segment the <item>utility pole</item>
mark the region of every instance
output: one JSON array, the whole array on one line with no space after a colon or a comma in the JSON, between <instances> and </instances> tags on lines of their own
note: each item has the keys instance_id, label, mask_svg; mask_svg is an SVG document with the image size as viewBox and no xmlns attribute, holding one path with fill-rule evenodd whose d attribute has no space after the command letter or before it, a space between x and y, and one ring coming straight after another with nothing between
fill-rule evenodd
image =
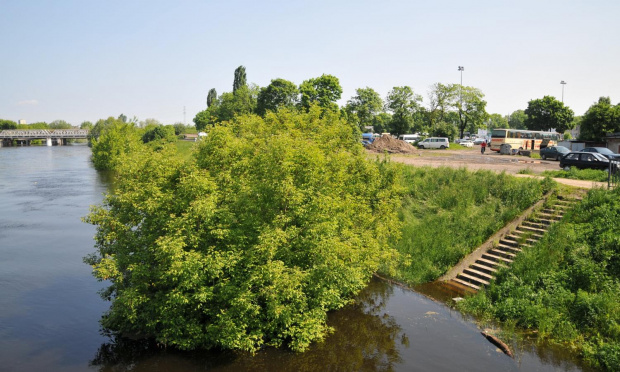
<instances>
[{"instance_id":1,"label":"utility pole","mask_svg":"<svg viewBox=\"0 0 620 372\"><path fill-rule=\"evenodd\" d=\"M562 102L563 104L564 94L564 87L567 83L563 80L559 83L562 85Z\"/></svg>"}]
</instances>

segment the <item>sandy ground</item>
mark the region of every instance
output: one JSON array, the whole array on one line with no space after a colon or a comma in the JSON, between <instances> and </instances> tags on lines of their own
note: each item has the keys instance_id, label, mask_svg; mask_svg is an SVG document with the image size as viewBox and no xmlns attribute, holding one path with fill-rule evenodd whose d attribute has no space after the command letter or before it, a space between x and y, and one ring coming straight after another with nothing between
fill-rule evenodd
<instances>
[{"instance_id":1,"label":"sandy ground","mask_svg":"<svg viewBox=\"0 0 620 372\"><path fill-rule=\"evenodd\" d=\"M389 156L392 161L399 162L416 166L423 166L440 167L444 166L458 168L463 167L472 170L476 170L483 169L498 172L504 172L524 177L532 177L532 175L521 175L517 174L520 170L529 169L534 176L538 175L547 170L560 170L559 162L554 160L548 160L532 159L528 157L516 155L504 155L488 150L483 156L480 152L480 146L475 146L471 149L455 150L440 150L422 149L411 155L401 155L393 154ZM606 183L587 181L563 179L555 178L557 182L582 188L607 187ZM384 155L368 151L369 156L382 156Z\"/></svg>"}]
</instances>

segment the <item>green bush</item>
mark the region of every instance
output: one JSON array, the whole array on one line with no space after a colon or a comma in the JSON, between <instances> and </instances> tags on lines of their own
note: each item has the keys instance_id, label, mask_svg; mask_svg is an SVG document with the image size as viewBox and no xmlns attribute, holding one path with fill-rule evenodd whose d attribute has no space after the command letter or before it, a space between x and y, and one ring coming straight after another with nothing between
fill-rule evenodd
<instances>
[{"instance_id":1,"label":"green bush","mask_svg":"<svg viewBox=\"0 0 620 372\"><path fill-rule=\"evenodd\" d=\"M105 121L100 120L95 127L97 130L97 136L90 139L92 150L92 155L91 159L94 165L97 170L114 170L120 167L123 163L127 161L127 157L140 148L141 143L139 134L133 124L124 122L110 117Z\"/></svg>"},{"instance_id":2,"label":"green bush","mask_svg":"<svg viewBox=\"0 0 620 372\"><path fill-rule=\"evenodd\" d=\"M266 115L265 119L255 116L240 116L227 123L214 126L205 140L201 141L194 161L184 161L168 146L157 152L134 152L134 158L119 167L119 181L114 195L107 195L103 206L93 208L86 220L97 226L96 253L84 259L94 267L94 276L111 284L101 295L113 303L101 323L106 327L120 333L155 337L158 343L182 349L217 348L255 351L264 345L286 345L293 350L304 350L311 342L322 339L329 330L325 320L327 312L344 306L365 286L374 271L387 270L398 254L387 243L398 234L397 208L401 199L397 169L388 162L369 162L353 128L334 113L313 108L307 113L295 113L284 110Z\"/></svg>"}]
</instances>

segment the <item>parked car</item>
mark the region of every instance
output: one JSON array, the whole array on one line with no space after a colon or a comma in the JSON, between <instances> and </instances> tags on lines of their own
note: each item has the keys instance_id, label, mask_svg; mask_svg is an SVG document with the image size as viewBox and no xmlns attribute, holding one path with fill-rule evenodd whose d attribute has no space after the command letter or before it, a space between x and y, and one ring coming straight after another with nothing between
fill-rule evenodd
<instances>
[{"instance_id":1,"label":"parked car","mask_svg":"<svg viewBox=\"0 0 620 372\"><path fill-rule=\"evenodd\" d=\"M406 142L412 144L419 141L420 137L419 134L403 134L399 135L398 139Z\"/></svg>"},{"instance_id":2,"label":"parked car","mask_svg":"<svg viewBox=\"0 0 620 372\"><path fill-rule=\"evenodd\" d=\"M549 158L557 160L561 160L559 159L570 152L570 150L569 149L563 146L550 146L540 149L540 155L543 161Z\"/></svg>"},{"instance_id":3,"label":"parked car","mask_svg":"<svg viewBox=\"0 0 620 372\"><path fill-rule=\"evenodd\" d=\"M488 141L484 138L476 138L473 143L475 145L480 145L485 142L486 142Z\"/></svg>"},{"instance_id":4,"label":"parked car","mask_svg":"<svg viewBox=\"0 0 620 372\"><path fill-rule=\"evenodd\" d=\"M470 140L460 140L459 144L462 146L472 148L474 144L475 143Z\"/></svg>"},{"instance_id":5,"label":"parked car","mask_svg":"<svg viewBox=\"0 0 620 372\"><path fill-rule=\"evenodd\" d=\"M581 150L581 152L599 153L606 157L606 158L614 160L620 160L620 154L615 153L609 149L604 147L588 147Z\"/></svg>"},{"instance_id":6,"label":"parked car","mask_svg":"<svg viewBox=\"0 0 620 372\"><path fill-rule=\"evenodd\" d=\"M420 142L418 142L418 147L421 149L428 148L432 148L447 149L449 146L449 142L448 138L442 137L429 137L431 138L427 138Z\"/></svg>"},{"instance_id":7,"label":"parked car","mask_svg":"<svg viewBox=\"0 0 620 372\"><path fill-rule=\"evenodd\" d=\"M579 169L595 169L608 170L609 166L610 160L601 154L600 153L580 152L569 152L569 153L560 158L559 166L565 170L568 171L571 167L575 167Z\"/></svg>"}]
</instances>

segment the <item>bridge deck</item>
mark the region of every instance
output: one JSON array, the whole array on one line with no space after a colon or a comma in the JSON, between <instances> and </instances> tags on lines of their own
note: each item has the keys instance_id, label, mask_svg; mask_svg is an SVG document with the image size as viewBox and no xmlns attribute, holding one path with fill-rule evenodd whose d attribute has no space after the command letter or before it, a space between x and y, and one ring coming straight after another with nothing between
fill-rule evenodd
<instances>
[{"instance_id":1,"label":"bridge deck","mask_svg":"<svg viewBox=\"0 0 620 372\"><path fill-rule=\"evenodd\" d=\"M4 130L0 131L0 139L36 139L57 138L70 139L68 138L79 139L81 138L86 139L89 133L89 130L83 129L39 129L35 130Z\"/></svg>"}]
</instances>

